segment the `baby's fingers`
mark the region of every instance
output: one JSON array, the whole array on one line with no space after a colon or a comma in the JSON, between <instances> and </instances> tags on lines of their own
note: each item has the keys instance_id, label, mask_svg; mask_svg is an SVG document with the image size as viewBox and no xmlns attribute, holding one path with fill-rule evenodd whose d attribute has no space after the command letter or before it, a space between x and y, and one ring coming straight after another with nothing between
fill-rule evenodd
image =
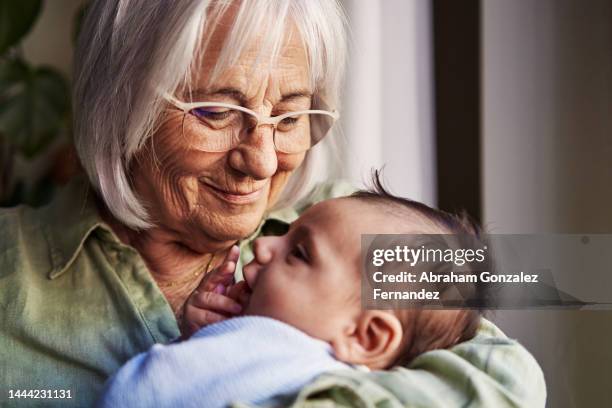
<instances>
[{"instance_id":1,"label":"baby's fingers","mask_svg":"<svg viewBox=\"0 0 612 408\"><path fill-rule=\"evenodd\" d=\"M220 285L225 287L228 286L234 282L234 275L240 252L238 246L234 245L229 250L224 260L220 266L214 269L203 279L198 287L198 290L203 291L213 291Z\"/></svg>"},{"instance_id":2,"label":"baby's fingers","mask_svg":"<svg viewBox=\"0 0 612 408\"><path fill-rule=\"evenodd\" d=\"M223 262L225 263L230 262L234 262L235 265L238 261L240 254L240 250L238 246L237 245L233 245L229 250Z\"/></svg>"},{"instance_id":3,"label":"baby's fingers","mask_svg":"<svg viewBox=\"0 0 612 408\"><path fill-rule=\"evenodd\" d=\"M204 278L198 287L198 291L203 292L209 291L213 291L220 285L225 287L231 284L234 280L234 275L236 264L232 261L224 263L217 268L210 272L210 274Z\"/></svg>"},{"instance_id":4,"label":"baby's fingers","mask_svg":"<svg viewBox=\"0 0 612 408\"><path fill-rule=\"evenodd\" d=\"M194 333L201 328L211 324L219 322L227 319L227 317L219 313L213 311L200 309L194 307L190 307L189 310L186 310L186 314L184 317L184 330L186 337L190 336Z\"/></svg>"},{"instance_id":5,"label":"baby's fingers","mask_svg":"<svg viewBox=\"0 0 612 408\"><path fill-rule=\"evenodd\" d=\"M219 293L207 291L207 292L195 292L190 299L190 304L200 309L211 310L232 315L239 314L242 310L242 306L237 302L229 297Z\"/></svg>"}]
</instances>

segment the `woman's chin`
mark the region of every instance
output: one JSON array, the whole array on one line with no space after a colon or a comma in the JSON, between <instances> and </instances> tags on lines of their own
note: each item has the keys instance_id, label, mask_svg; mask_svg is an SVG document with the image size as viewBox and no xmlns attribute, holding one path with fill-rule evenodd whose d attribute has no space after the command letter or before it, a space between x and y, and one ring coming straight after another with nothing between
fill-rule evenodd
<instances>
[{"instance_id":1,"label":"woman's chin","mask_svg":"<svg viewBox=\"0 0 612 408\"><path fill-rule=\"evenodd\" d=\"M260 224L266 210L268 202L267 191L263 191L255 197L222 197L224 195L209 191L204 192L200 192L199 204L197 206L194 219L200 228L213 238L219 240L235 240L243 239L251 235Z\"/></svg>"},{"instance_id":2,"label":"woman's chin","mask_svg":"<svg viewBox=\"0 0 612 408\"><path fill-rule=\"evenodd\" d=\"M224 242L234 242L250 236L257 228L261 222L263 216L264 210L259 210L256 208L251 211L246 211L238 213L228 214L216 217L208 212L207 214L203 214L197 218L198 229L204 232L204 234L215 241Z\"/></svg>"}]
</instances>

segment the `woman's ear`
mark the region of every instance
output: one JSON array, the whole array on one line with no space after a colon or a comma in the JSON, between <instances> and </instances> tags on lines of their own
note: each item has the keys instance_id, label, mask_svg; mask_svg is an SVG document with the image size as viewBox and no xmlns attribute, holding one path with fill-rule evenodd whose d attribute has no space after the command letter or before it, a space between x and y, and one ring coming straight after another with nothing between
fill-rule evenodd
<instances>
[{"instance_id":1,"label":"woman's ear","mask_svg":"<svg viewBox=\"0 0 612 408\"><path fill-rule=\"evenodd\" d=\"M388 367L396 358L402 344L403 332L402 326L398 318L392 312L379 310L367 310L361 314L349 333L331 342L336 358L347 363L365 365L373 369L382 369Z\"/></svg>"}]
</instances>

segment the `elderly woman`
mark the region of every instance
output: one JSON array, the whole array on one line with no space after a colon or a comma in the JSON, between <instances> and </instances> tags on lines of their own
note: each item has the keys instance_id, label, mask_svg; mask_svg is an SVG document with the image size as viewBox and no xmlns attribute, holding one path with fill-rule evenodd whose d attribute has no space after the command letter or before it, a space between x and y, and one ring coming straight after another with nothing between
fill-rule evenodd
<instances>
[{"instance_id":1,"label":"elderly woman","mask_svg":"<svg viewBox=\"0 0 612 408\"><path fill-rule=\"evenodd\" d=\"M306 195L312 170L317 164L318 143L326 136L338 114L339 91L345 56L344 18L338 4L332 0L238 1L101 0L92 2L78 44L75 69L75 142L88 182L76 180L48 206L37 210L21 207L0 212L0 262L2 325L0 340L0 370L2 374L2 399L39 397L18 403L66 406L88 406L96 398L106 379L131 357L158 343L167 343L180 336L180 318L184 304L204 276L221 262L231 245L240 241L243 261L250 259L250 242L256 235L283 230L307 204L319 199L348 192L331 183L318 190L318 198ZM325 375L300 392L295 406L310 406L311 399L344 406L542 406L545 398L542 373L533 359L522 347L485 320L476 339L449 350L428 353L416 359L409 367L369 373L359 371ZM300 206L290 207L301 197Z\"/></svg>"}]
</instances>

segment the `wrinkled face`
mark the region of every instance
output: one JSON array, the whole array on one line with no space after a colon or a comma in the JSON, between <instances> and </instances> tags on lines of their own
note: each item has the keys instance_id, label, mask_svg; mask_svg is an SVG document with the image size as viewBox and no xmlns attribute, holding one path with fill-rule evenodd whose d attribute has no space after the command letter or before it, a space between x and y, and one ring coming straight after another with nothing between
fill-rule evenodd
<instances>
[{"instance_id":1,"label":"wrinkled face","mask_svg":"<svg viewBox=\"0 0 612 408\"><path fill-rule=\"evenodd\" d=\"M302 164L305 154L285 154L275 152L272 126L261 126L244 130L248 133L242 143L228 152L210 153L198 148L200 138L205 136L201 121L191 113L187 114L169 104L161 125L151 139L149 144L134 161L132 172L136 189L147 204L155 223L182 236L182 242L199 250L214 250L224 247L229 242L246 237L257 227L265 211L272 206L285 186L291 174ZM292 33L282 47L276 64L270 67L265 54L261 58L262 63L256 64L260 43L256 41L242 55L236 63L224 71L211 83L210 75L223 46L225 37L231 25L224 17L215 29L209 46L205 51L202 64L194 75L190 92L177 95L177 99L188 102L222 102L243 106L262 114L273 115L310 108L312 91L310 86L307 57L298 35Z\"/></svg>"},{"instance_id":2,"label":"wrinkled face","mask_svg":"<svg viewBox=\"0 0 612 408\"><path fill-rule=\"evenodd\" d=\"M292 224L288 233L282 236L258 238L254 244L255 259L244 267L244 277L253 291L245 314L267 316L283 321L321 340L330 341L361 311L359 266L361 234L375 230L380 217L367 215L372 210L353 199L337 199L326 201L310 208L296 221Z\"/></svg>"}]
</instances>

